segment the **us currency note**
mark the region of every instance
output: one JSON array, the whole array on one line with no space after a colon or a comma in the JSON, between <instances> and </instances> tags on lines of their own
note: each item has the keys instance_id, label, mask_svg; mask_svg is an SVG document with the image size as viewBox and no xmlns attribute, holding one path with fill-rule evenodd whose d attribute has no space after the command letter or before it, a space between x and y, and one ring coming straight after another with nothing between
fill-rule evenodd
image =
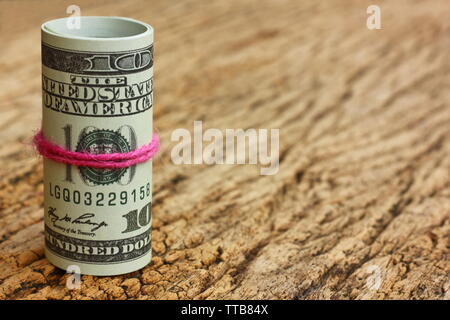
<instances>
[{"instance_id":1,"label":"us currency note","mask_svg":"<svg viewBox=\"0 0 450 320\"><path fill-rule=\"evenodd\" d=\"M69 29L66 19L51 20L42 26L42 95L43 115L42 128L45 139L72 151L86 151L96 154L104 153L129 152L149 143L152 137L153 75L153 29L149 25L135 20L116 17L81 17L80 29ZM48 260L57 267L65 269L73 265L78 266L82 274L101 275L115 275L135 271L147 265L151 259L152 161L125 168L115 169L99 169L67 165L44 158L45 253Z\"/></svg>"}]
</instances>

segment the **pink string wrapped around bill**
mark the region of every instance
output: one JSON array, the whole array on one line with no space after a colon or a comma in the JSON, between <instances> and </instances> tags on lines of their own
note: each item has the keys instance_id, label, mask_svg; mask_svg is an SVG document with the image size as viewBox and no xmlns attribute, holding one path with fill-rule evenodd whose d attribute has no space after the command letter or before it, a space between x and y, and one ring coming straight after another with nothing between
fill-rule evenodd
<instances>
[{"instance_id":1,"label":"pink string wrapped around bill","mask_svg":"<svg viewBox=\"0 0 450 320\"><path fill-rule=\"evenodd\" d=\"M152 158L159 150L160 144L160 140L157 134L154 133L150 143L130 152L124 153L111 153L95 154L84 152L69 151L45 139L45 138L41 129L33 138L33 142L39 154L46 158L50 159L54 161L66 164L103 169L116 169L128 167L145 162Z\"/></svg>"}]
</instances>

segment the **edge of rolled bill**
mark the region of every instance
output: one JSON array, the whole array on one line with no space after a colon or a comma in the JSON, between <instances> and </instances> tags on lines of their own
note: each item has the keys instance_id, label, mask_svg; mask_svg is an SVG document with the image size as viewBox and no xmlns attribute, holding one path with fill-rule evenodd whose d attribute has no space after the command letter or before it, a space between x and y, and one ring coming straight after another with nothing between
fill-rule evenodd
<instances>
[{"instance_id":1,"label":"edge of rolled bill","mask_svg":"<svg viewBox=\"0 0 450 320\"><path fill-rule=\"evenodd\" d=\"M48 21L42 25L42 93L43 113L42 128L45 139L72 151L95 153L123 153L131 151L149 143L152 139L153 95L153 30L150 25L131 19L119 17L80 17L78 25L65 18ZM152 160L131 167L111 170L67 165L44 158L45 253L48 260L54 265L65 270L70 269L82 274L99 275L116 275L135 271L150 263L151 256Z\"/></svg>"}]
</instances>

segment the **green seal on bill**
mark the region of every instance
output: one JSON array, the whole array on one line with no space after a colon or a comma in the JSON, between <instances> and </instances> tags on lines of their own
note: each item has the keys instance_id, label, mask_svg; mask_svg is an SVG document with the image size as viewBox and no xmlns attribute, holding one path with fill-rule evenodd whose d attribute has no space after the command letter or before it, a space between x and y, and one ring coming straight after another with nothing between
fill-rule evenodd
<instances>
[{"instance_id":1,"label":"green seal on bill","mask_svg":"<svg viewBox=\"0 0 450 320\"><path fill-rule=\"evenodd\" d=\"M76 149L77 152L86 152L92 154L102 154L123 153L130 152L131 148L128 142L119 132L110 130L96 129L81 136ZM128 168L108 169L103 169L88 167L78 167L81 175L85 181L89 181L97 185L107 185L119 181L122 176L124 175Z\"/></svg>"}]
</instances>

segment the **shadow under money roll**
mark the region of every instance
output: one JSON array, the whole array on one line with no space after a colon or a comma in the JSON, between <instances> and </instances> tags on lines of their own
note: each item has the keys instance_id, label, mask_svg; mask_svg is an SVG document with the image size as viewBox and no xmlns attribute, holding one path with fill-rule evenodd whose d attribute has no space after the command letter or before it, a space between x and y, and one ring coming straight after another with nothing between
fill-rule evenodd
<instances>
[{"instance_id":1,"label":"shadow under money roll","mask_svg":"<svg viewBox=\"0 0 450 320\"><path fill-rule=\"evenodd\" d=\"M138 149L152 141L152 112L153 30L151 26L132 19L116 17L81 17L77 24L67 18L53 20L42 24L42 73L43 113L42 132L45 139L68 150L93 154L125 153ZM44 177L45 251L47 259L57 267L92 275L114 275L127 273L140 269L151 261L151 232L152 162L148 161L127 167L108 169L66 164L44 158Z\"/></svg>"}]
</instances>

